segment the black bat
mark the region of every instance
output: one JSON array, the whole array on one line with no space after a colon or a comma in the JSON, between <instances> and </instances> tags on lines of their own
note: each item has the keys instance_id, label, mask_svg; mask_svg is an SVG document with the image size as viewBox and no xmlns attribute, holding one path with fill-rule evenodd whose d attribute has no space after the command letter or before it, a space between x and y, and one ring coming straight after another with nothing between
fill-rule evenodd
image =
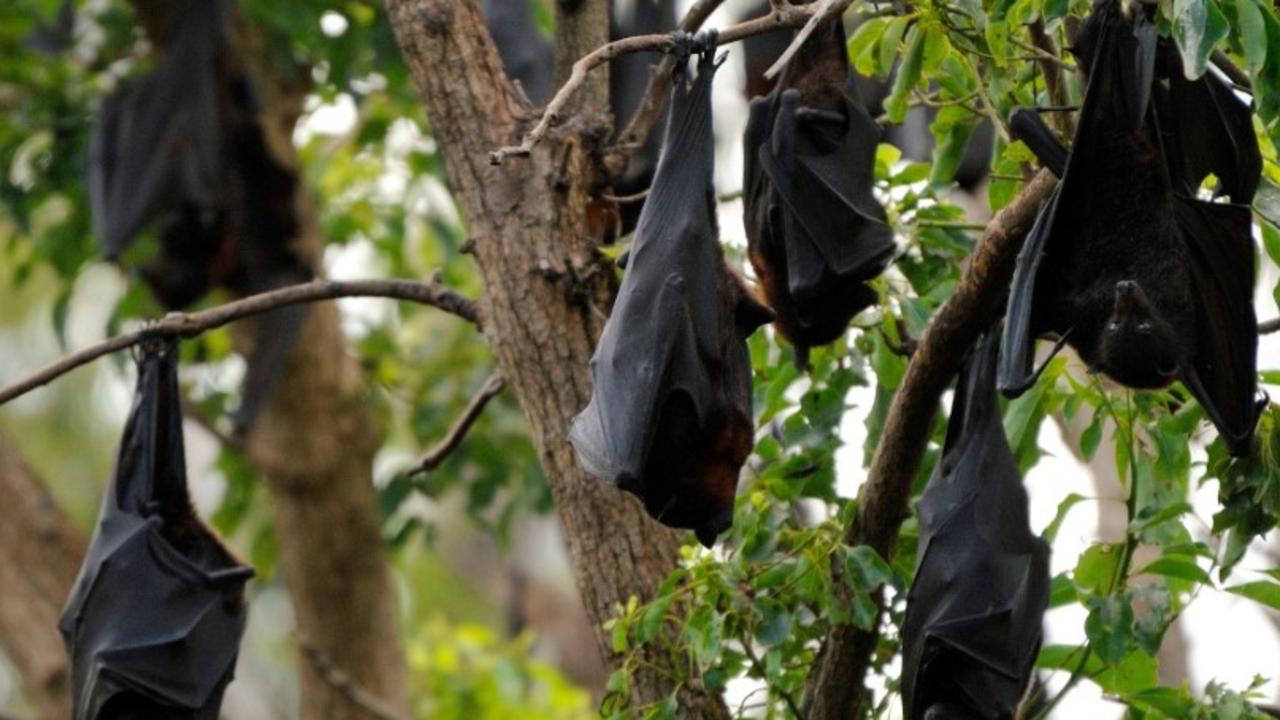
<instances>
[{"instance_id":1,"label":"black bat","mask_svg":"<svg viewBox=\"0 0 1280 720\"><path fill-rule=\"evenodd\" d=\"M902 629L903 664L902 693L906 720L1008 720L1014 713L1031 676L1042 637L1042 621L1049 595L1049 546L1029 528L1027 495L1003 429L995 386L998 343L992 334L976 349L961 370L941 458L917 506L919 526L918 562Z\"/></svg>"},{"instance_id":2,"label":"black bat","mask_svg":"<svg viewBox=\"0 0 1280 720\"><path fill-rule=\"evenodd\" d=\"M103 255L118 262L147 226L156 228L160 249L138 272L165 308L184 309L218 286L244 296L307 280L313 273L288 245L298 232L294 210L295 174L276 163L267 149L254 87L248 76L230 70L223 56L233 4L230 0L189 0L175 10L167 53L153 72L126 85L105 100L93 127L89 181L91 205ZM256 341L241 404L234 417L238 431L248 429L272 389L288 358L307 312L303 305L267 313L257 319Z\"/></svg>"},{"instance_id":3,"label":"black bat","mask_svg":"<svg viewBox=\"0 0 1280 720\"><path fill-rule=\"evenodd\" d=\"M532 7L533 0L485 0L483 7L487 27L501 57L504 69L511 78L519 82L526 96L535 104L542 104L548 100L552 89L553 47L549 38L539 31L533 16Z\"/></svg>"},{"instance_id":4,"label":"black bat","mask_svg":"<svg viewBox=\"0 0 1280 720\"><path fill-rule=\"evenodd\" d=\"M177 345L170 341L145 348L139 361L136 393L124 433L114 473L103 500L97 528L59 624L71 659L73 720L141 720L145 718L216 720L224 689L231 679L247 615L242 590L254 571L236 560L196 515L188 499L177 372Z\"/></svg>"},{"instance_id":5,"label":"black bat","mask_svg":"<svg viewBox=\"0 0 1280 720\"><path fill-rule=\"evenodd\" d=\"M714 57L715 33L691 37L681 34L666 134L654 182L641 214L617 299L591 363L595 389L589 404L574 420L569 437L584 468L595 477L640 496L650 516L671 527L694 529L699 540L708 547L730 524L739 471L753 445L751 369L745 338L773 314L755 300L726 263L718 239L712 178L714 147L711 122L711 85L718 63ZM700 52L696 79L689 79L688 56Z\"/></svg>"},{"instance_id":6,"label":"black bat","mask_svg":"<svg viewBox=\"0 0 1280 720\"><path fill-rule=\"evenodd\" d=\"M864 284L885 269L896 249L883 207L872 197L874 156L880 130L850 93L848 60L842 24L838 17L815 30L768 96L752 100L744 140L744 216L750 259L763 288L766 301L777 313L776 327L795 347L797 364L806 365L809 347L828 344L845 332L851 317L877 301L876 293Z\"/></svg>"},{"instance_id":7,"label":"black bat","mask_svg":"<svg viewBox=\"0 0 1280 720\"><path fill-rule=\"evenodd\" d=\"M1187 80L1174 43L1159 38L1142 2L1127 16L1116 0L1101 0L1083 25L1074 49L1089 78L1076 132L1069 154L1033 111L1015 112L1011 127L1063 181L1040 212L1018 260L1009 301L1002 348L1000 388L1015 396L1034 383L1034 339L1047 334L1072 345L1088 366L1131 388L1160 388L1180 379L1199 401L1233 455L1248 456L1261 403L1255 400L1257 331L1252 298L1254 267L1249 204L1257 187L1262 162L1246 105L1214 69L1195 81ZM1218 203L1197 199L1201 183L1211 171L1218 179Z\"/></svg>"}]
</instances>

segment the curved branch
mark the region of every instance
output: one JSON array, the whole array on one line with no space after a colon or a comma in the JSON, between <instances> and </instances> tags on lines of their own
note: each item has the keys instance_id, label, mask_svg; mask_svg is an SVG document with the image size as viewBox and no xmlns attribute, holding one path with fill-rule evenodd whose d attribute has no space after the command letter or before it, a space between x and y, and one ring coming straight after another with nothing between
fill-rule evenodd
<instances>
[{"instance_id":1,"label":"curved branch","mask_svg":"<svg viewBox=\"0 0 1280 720\"><path fill-rule=\"evenodd\" d=\"M553 123L557 123L570 98L581 88L591 70L623 54L645 51L670 53L677 49L673 34L649 34L629 37L605 44L576 61L568 79L552 98L539 121L519 145L502 147L490 153L489 160L491 165L500 165L508 156L528 156L535 145L544 138ZM724 45L767 32L804 26L815 12L814 6L783 6L775 8L767 15L731 26L718 33L717 45ZM845 4L850 0L838 0Z\"/></svg>"},{"instance_id":2,"label":"curved branch","mask_svg":"<svg viewBox=\"0 0 1280 720\"><path fill-rule=\"evenodd\" d=\"M428 450L408 473L410 477L430 472L440 465L461 443L472 426L480 416L490 400L501 392L505 387L505 380L497 373L490 375L442 440Z\"/></svg>"},{"instance_id":3,"label":"curved branch","mask_svg":"<svg viewBox=\"0 0 1280 720\"><path fill-rule=\"evenodd\" d=\"M121 334L75 352L62 358L25 378L0 389L0 406L72 370L105 355L160 337L171 336L188 338L241 319L285 306L348 297L387 297L433 306L479 325L480 317L475 302L457 293L434 279L426 283L399 279L338 281L318 280L289 286L251 296L193 314L171 313L160 320L141 329Z\"/></svg>"},{"instance_id":4,"label":"curved branch","mask_svg":"<svg viewBox=\"0 0 1280 720\"><path fill-rule=\"evenodd\" d=\"M1271 320L1260 322L1258 326L1259 334L1263 335L1280 332L1280 318L1276 318Z\"/></svg>"},{"instance_id":5,"label":"curved branch","mask_svg":"<svg viewBox=\"0 0 1280 720\"><path fill-rule=\"evenodd\" d=\"M1041 170L1013 201L993 218L975 249L956 291L933 316L918 342L900 387L895 393L867 479L859 494L856 521L846 530L845 541L851 545L869 545L884 558L891 557L900 527L909 512L910 490L928 442L938 403L969 348L997 316L1014 268L1016 255L1040 208L1057 182L1048 170ZM861 695L871 655L877 643L884 598L882 588L872 595L879 612L869 632L850 625L838 625L828 634L820 660L815 664L809 680L809 720L831 720L850 717Z\"/></svg>"}]
</instances>

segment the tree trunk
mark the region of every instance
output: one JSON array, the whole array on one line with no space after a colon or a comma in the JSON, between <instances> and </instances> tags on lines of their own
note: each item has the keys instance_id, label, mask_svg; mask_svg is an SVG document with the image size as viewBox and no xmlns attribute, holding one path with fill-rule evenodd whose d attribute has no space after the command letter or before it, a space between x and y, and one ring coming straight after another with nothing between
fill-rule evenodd
<instances>
[{"instance_id":1,"label":"tree trunk","mask_svg":"<svg viewBox=\"0 0 1280 720\"><path fill-rule=\"evenodd\" d=\"M268 478L282 573L292 599L299 643L310 646L298 657L302 720L361 720L390 712L407 716L404 663L399 637L399 614L382 539L371 467L383 433L365 401L366 385L357 361L347 352L335 303L312 304L287 370L247 438L250 457ZM263 96L263 126L272 154L285 168L297 168L297 157L290 138L305 95L296 78L281 78L264 73L261 56L245 54ZM319 269L324 245L312 204L300 182L296 207L300 233L294 248ZM321 657L362 693L329 681L314 658ZM250 332L236 333L241 345ZM376 707L361 698L376 698ZM258 47L251 39L244 47Z\"/></svg>"},{"instance_id":2,"label":"tree trunk","mask_svg":"<svg viewBox=\"0 0 1280 720\"><path fill-rule=\"evenodd\" d=\"M391 20L407 62L421 92L435 139L439 142L453 192L465 216L484 285L484 331L499 367L524 410L568 540L578 589L596 632L596 643L605 660L617 668L608 633L600 625L633 595L646 600L675 566L680 542L678 535L650 520L636 500L591 478L580 469L566 437L572 417L586 405L592 390L588 363L611 303L613 270L595 253L602 234L590 226L592 196L600 177L598 150L609 129L600 112L576 115L525 158L510 158L501 166L489 165L488 152L516 141L537 114L512 89L473 0L387 0ZM633 702L652 703L670 694L684 672L664 653L648 658L656 666L632 677ZM681 687L681 716L701 718L728 717L720 697L697 691L696 679ZM585 0L589 5L604 5L603 0Z\"/></svg>"},{"instance_id":3,"label":"tree trunk","mask_svg":"<svg viewBox=\"0 0 1280 720\"><path fill-rule=\"evenodd\" d=\"M77 575L87 542L63 514L40 480L25 463L6 437L0 435L0 496L6 502L6 517L0 524L0 585L4 594L0 604L0 644L20 674L24 691L44 720L61 720L70 716L70 687L66 653L57 625L62 608Z\"/></svg>"}]
</instances>

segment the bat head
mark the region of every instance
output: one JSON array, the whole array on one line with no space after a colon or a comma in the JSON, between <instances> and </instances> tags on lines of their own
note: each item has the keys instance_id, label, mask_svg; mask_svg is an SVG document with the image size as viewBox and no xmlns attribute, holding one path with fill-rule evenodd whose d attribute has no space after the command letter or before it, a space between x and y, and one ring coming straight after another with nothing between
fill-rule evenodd
<instances>
[{"instance_id":1,"label":"bat head","mask_svg":"<svg viewBox=\"0 0 1280 720\"><path fill-rule=\"evenodd\" d=\"M1103 328L1101 336L1099 369L1126 386L1137 388L1164 388L1173 381L1183 364L1178 334L1159 309L1152 304L1147 294L1138 283L1132 280L1116 282L1113 310Z\"/></svg>"}]
</instances>

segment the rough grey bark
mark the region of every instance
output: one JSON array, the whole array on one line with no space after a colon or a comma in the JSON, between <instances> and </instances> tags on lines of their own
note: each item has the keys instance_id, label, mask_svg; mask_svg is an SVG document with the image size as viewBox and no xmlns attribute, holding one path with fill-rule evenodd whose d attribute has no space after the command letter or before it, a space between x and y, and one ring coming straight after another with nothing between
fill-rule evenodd
<instances>
[{"instance_id":1,"label":"rough grey bark","mask_svg":"<svg viewBox=\"0 0 1280 720\"><path fill-rule=\"evenodd\" d=\"M578 466L566 438L570 420L587 402L592 388L587 366L612 300L612 271L594 252L604 230L593 225L595 202L592 195L602 181L598 155L609 128L595 113L574 116L525 158L511 158L499 167L488 164L489 151L518 141L537 114L517 96L503 71L476 4L470 0L387 0L388 10L403 53L420 91L457 200L465 216L485 288L483 303L484 331L500 371L524 409L568 540L578 588L603 656L616 666L608 634L599 626L633 595L646 600L675 566L679 544L677 535L650 520L635 500L586 476ZM686 669L672 667L670 658L654 654L655 669L642 671L633 680L633 698L641 704L668 696ZM719 697L698 691L696 678L682 687L682 717L725 718L728 713ZM592 44L600 15L582 45ZM603 0L586 0L587 5L604 5Z\"/></svg>"}]
</instances>

